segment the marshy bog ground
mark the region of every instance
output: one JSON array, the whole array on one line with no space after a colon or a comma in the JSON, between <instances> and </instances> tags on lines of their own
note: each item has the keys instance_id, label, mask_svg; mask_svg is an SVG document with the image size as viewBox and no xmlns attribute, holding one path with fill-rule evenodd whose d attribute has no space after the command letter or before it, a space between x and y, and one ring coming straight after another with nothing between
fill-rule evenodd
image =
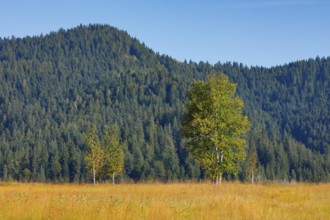
<instances>
[{"instance_id":1,"label":"marshy bog ground","mask_svg":"<svg viewBox=\"0 0 330 220\"><path fill-rule=\"evenodd\" d=\"M238 183L225 183L221 185L215 185L204 183L158 184L126 184L114 185L103 184L95 186L91 185L70 185L0 183L0 219L330 219L330 184L289 184L285 185L273 184L260 184L255 185Z\"/></svg>"}]
</instances>

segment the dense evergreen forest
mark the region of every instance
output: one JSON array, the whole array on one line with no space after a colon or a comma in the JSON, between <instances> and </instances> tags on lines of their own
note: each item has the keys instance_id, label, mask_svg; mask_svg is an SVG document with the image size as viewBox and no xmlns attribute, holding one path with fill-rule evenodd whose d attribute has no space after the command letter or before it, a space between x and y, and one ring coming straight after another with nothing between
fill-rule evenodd
<instances>
[{"instance_id":1,"label":"dense evergreen forest","mask_svg":"<svg viewBox=\"0 0 330 220\"><path fill-rule=\"evenodd\" d=\"M205 178L205 173L186 151L184 139L180 136L181 123L187 91L195 79L205 79L210 72L224 72L238 87L238 93L245 102L244 113L248 115L252 126L248 137L247 159L242 165L238 176L226 175L228 179L237 178L248 181L246 165L251 154L256 152L258 161L257 180L296 181L330 181L330 57L305 60L271 68L257 67L249 67L236 63L218 63L214 65L201 62L180 62L168 56L155 53L138 40L130 37L127 33L107 25L81 26L68 30L61 30L42 36L0 39L0 180L70 182L90 182L91 178L86 165L85 155L87 148L84 135L95 123L99 138L103 140L104 131L110 125L116 124L120 130L120 137L125 146L125 158L124 171L120 179L139 181L153 180L174 181Z\"/></svg>"}]
</instances>

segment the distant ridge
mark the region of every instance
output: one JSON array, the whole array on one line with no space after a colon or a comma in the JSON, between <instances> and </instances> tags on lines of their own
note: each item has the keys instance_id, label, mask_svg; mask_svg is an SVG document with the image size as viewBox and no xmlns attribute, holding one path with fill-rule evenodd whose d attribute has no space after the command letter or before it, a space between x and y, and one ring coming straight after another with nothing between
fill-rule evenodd
<instances>
[{"instance_id":1,"label":"distant ridge","mask_svg":"<svg viewBox=\"0 0 330 220\"><path fill-rule=\"evenodd\" d=\"M85 161L86 144L83 135L92 124L97 124L100 141L106 125L117 123L120 129L121 138L127 145L124 174L120 177L137 181L155 180L168 181L204 178L204 172L187 153L180 135L180 126L186 94L193 80L204 79L211 72L225 72L238 86L238 93L245 101L245 111L252 124L252 129L248 137L249 143L247 153L256 151L258 158L258 180L295 181L330 181L330 102L330 57L304 60L270 68L258 67L248 67L238 63L219 63L212 65L202 62L180 62L166 55L158 54L127 33L110 26L97 24L98 25L83 25L67 30L61 29L46 35L32 37L0 39L0 180L72 182L86 182L90 180ZM248 180L244 164L238 176L228 176L225 178Z\"/></svg>"}]
</instances>

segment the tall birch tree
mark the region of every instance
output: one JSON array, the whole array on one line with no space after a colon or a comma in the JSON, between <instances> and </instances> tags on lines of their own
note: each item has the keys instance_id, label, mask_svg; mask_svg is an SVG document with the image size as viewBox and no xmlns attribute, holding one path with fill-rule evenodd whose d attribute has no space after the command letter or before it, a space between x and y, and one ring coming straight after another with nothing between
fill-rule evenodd
<instances>
[{"instance_id":1,"label":"tall birch tree","mask_svg":"<svg viewBox=\"0 0 330 220\"><path fill-rule=\"evenodd\" d=\"M199 163L203 166L211 180L217 184L221 184L223 173L237 173L240 161L245 160L245 150L246 142L243 135L249 130L249 122L246 116L243 116L242 112L244 104L241 98L236 95L236 84L231 83L226 75L222 74L218 77L213 74L208 77L207 82L201 81L194 81L188 95L188 101L185 105L185 112L182 124L182 134L187 140L186 146L188 150Z\"/></svg>"}]
</instances>

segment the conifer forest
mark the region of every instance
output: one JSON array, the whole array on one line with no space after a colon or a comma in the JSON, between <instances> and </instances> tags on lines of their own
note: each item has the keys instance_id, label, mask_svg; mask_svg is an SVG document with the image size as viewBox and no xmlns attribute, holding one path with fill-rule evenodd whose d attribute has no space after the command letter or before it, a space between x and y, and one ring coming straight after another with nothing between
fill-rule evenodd
<instances>
[{"instance_id":1,"label":"conifer forest","mask_svg":"<svg viewBox=\"0 0 330 220\"><path fill-rule=\"evenodd\" d=\"M85 136L92 127L96 126L97 139L102 143L106 138L106 130L112 126L117 127L120 141L124 150L124 161L122 173L116 176L116 181L160 181L164 182L194 180L198 181L206 178L206 172L188 152L185 146L186 142L182 135L181 123L185 111L184 104L187 100L187 93L195 80L205 80L209 74L224 73L237 87L237 93L244 102L243 114L248 117L251 127L246 136L246 159L241 162L237 175L224 173L224 179L250 181L248 166L251 155L255 155L256 164L255 181L283 181L330 182L330 57L316 57L312 59L298 61L269 68L254 66L249 67L241 63L231 62L211 64L203 62L186 61L180 62L170 56L156 53L139 40L131 37L128 33L107 25L94 25L83 25L67 30L62 29L45 35L20 38L0 38L0 181L61 182L83 183L92 181L85 155L88 150L87 142ZM99 175L97 181L105 181L111 179L106 175Z\"/></svg>"}]
</instances>

